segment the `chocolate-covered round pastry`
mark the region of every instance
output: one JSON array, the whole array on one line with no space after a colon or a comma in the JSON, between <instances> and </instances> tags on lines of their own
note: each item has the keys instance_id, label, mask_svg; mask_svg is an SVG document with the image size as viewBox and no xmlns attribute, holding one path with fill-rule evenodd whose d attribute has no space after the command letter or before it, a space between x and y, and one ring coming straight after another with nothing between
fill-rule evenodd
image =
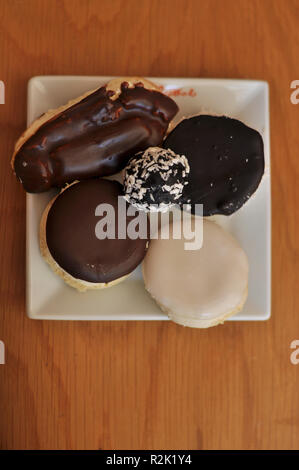
<instances>
[{"instance_id":1,"label":"chocolate-covered round pastry","mask_svg":"<svg viewBox=\"0 0 299 470\"><path fill-rule=\"evenodd\" d=\"M167 137L164 142L163 146L172 150L176 153L186 155L190 166L189 183L184 189L183 199L185 203L190 203L194 213L194 204L203 204L203 216L217 214L230 215L239 209L250 197L258 187L264 172L264 160L263 141L260 133L237 120L222 116L199 115L194 117L181 121Z\"/></svg>"},{"instance_id":2,"label":"chocolate-covered round pastry","mask_svg":"<svg viewBox=\"0 0 299 470\"><path fill-rule=\"evenodd\" d=\"M126 200L140 210L148 211L163 211L180 202L185 185L188 184L187 178L190 170L188 161L184 155L176 155L172 150L155 147L150 147L144 152L140 152L131 159L124 172L124 190Z\"/></svg>"},{"instance_id":3,"label":"chocolate-covered round pastry","mask_svg":"<svg viewBox=\"0 0 299 470\"><path fill-rule=\"evenodd\" d=\"M50 202L43 215L40 228L40 243L41 253L54 271L64 279L69 285L82 291L89 289L98 289L116 284L127 277L138 265L145 255L148 243L147 239L138 238L134 239L129 238L126 231L123 239L119 236L118 223L119 207L128 210L128 204L123 198L122 186L119 182L102 179L93 179L75 184L69 186ZM102 206L101 212L96 211L100 204L108 204L112 214L112 219L109 219L108 226L115 225L115 238L99 238L96 228L97 224L107 216L106 207ZM128 216L126 211L123 215L125 230L134 217ZM122 198L122 206L119 206L119 198ZM103 231L107 230L103 226Z\"/></svg>"}]
</instances>

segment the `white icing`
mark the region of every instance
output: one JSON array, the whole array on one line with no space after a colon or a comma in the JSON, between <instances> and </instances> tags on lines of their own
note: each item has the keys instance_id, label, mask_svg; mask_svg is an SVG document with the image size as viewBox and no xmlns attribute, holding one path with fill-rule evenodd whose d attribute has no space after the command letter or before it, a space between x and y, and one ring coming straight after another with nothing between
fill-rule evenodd
<instances>
[{"instance_id":1,"label":"white icing","mask_svg":"<svg viewBox=\"0 0 299 470\"><path fill-rule=\"evenodd\" d=\"M143 270L146 289L169 315L171 319L179 323L190 326L203 327L211 326L222 321L228 316L237 312L242 307L247 295L248 273L248 263L247 256L232 236L214 222L203 219L203 244L201 250L184 250L185 239L173 240L174 239L165 240L157 239L151 240L147 254L143 263ZM174 223L181 223L181 220Z\"/></svg>"}]
</instances>

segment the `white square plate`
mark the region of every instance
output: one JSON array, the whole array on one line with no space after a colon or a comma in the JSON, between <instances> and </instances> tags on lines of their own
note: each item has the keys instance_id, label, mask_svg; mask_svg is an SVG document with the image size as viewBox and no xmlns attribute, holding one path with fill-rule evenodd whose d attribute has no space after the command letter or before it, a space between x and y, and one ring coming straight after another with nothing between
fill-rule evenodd
<instances>
[{"instance_id":1,"label":"white square plate","mask_svg":"<svg viewBox=\"0 0 299 470\"><path fill-rule=\"evenodd\" d=\"M234 235L248 255L250 268L248 299L242 311L231 320L265 320L270 317L271 287L271 205L270 182L269 119L268 83L261 81L218 79L158 78L150 79L163 87L177 102L180 108L176 121L182 117L197 114L202 111L219 114L224 114L238 119L259 131L264 138L266 168L264 177L255 195L237 212L229 217L217 216L213 218ZM114 287L105 290L80 293L68 286L49 268L40 255L38 236L40 218L46 205L56 192L56 190L41 194L27 194L27 314L31 319L74 320L163 320L167 319L144 289L141 271L139 266L127 280ZM113 77L71 76L41 76L32 78L28 85L28 125L48 109L56 108L87 91L106 83Z\"/></svg>"}]
</instances>

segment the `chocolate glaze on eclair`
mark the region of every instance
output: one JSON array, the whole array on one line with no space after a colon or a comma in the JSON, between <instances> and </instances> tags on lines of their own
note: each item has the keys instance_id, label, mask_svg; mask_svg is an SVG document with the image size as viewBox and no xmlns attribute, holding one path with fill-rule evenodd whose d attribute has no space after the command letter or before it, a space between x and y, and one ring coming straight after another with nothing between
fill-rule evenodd
<instances>
[{"instance_id":1,"label":"chocolate glaze on eclair","mask_svg":"<svg viewBox=\"0 0 299 470\"><path fill-rule=\"evenodd\" d=\"M125 276L133 271L139 264L145 256L148 240L139 238L133 240L128 237L124 238L118 238L118 197L122 195L122 187L120 183L100 178L76 183L70 186L60 193L50 207L45 223L45 235L47 248L55 262L69 275L78 280L94 283L109 283ZM109 204L114 208L115 218L116 238L112 239L108 238L102 239L97 238L95 227L100 218L95 215L95 209L100 204ZM127 215L125 219L127 226L134 217ZM45 252L42 254L53 268L53 264ZM128 204L124 202L128 209Z\"/></svg>"},{"instance_id":2,"label":"chocolate glaze on eclair","mask_svg":"<svg viewBox=\"0 0 299 470\"><path fill-rule=\"evenodd\" d=\"M170 122L178 110L176 103L170 98L158 91L145 88L142 83L136 83L134 87L130 88L127 82L122 82L119 96L112 100L114 92L102 87L93 92L44 123L24 143L17 151L13 159L13 165L16 175L21 181L26 191L34 193L46 191L54 186L60 187L67 183L92 177L111 175L121 170L126 164L131 155L148 147L161 144Z\"/></svg>"},{"instance_id":3,"label":"chocolate glaze on eclair","mask_svg":"<svg viewBox=\"0 0 299 470\"><path fill-rule=\"evenodd\" d=\"M264 162L263 139L259 133L238 120L222 116L199 115L180 122L166 138L163 145L165 149L170 149L177 154L182 154L187 157L190 168L188 179L189 184L185 186L182 199L184 203L190 203L194 213L194 204L203 204L203 216L217 214L230 215L239 209L250 197L258 187L264 172Z\"/></svg>"}]
</instances>

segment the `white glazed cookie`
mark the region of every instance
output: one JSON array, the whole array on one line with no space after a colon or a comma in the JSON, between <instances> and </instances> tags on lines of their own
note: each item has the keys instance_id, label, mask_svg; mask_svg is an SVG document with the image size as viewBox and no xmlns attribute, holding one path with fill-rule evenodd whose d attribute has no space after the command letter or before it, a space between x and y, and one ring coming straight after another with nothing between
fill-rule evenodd
<instances>
[{"instance_id":1,"label":"white glazed cookie","mask_svg":"<svg viewBox=\"0 0 299 470\"><path fill-rule=\"evenodd\" d=\"M203 219L203 244L199 250L185 250L184 245L187 240L185 238L164 240L158 239L152 240L143 263L143 273L146 288L159 305L168 315L171 320L182 325L191 327L204 328L217 325L241 310L247 298L248 286L248 261L245 253L234 238L216 223ZM177 220L174 224L181 223Z\"/></svg>"}]
</instances>

